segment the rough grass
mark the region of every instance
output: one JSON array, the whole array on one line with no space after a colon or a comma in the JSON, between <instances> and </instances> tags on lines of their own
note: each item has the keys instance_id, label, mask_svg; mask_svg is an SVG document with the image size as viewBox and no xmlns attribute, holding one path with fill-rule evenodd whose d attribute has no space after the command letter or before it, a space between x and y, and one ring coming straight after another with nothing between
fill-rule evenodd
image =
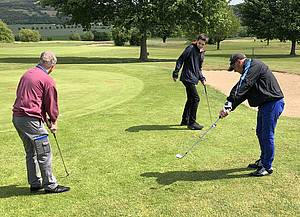
<instances>
[{"instance_id":1,"label":"rough grass","mask_svg":"<svg viewBox=\"0 0 300 217\"><path fill-rule=\"evenodd\" d=\"M299 119L280 117L276 134L276 158L274 164L274 174L268 177L252 178L247 175L250 171L245 168L248 163L257 159L259 152L255 132L256 112L243 106L239 108L227 118L220 121L216 128L212 130L190 155L181 160L175 159L175 154L184 152L196 140L199 133L187 130L183 127L178 126L185 98L185 93L182 84L173 82L169 77L174 66L174 60L184 46L184 42L171 42L171 48L154 40L150 49L150 56L157 61L146 63L138 63L136 59L139 49L127 47L121 48L82 43L75 44L63 43L41 43L30 46L26 44L3 45L0 52L1 124L0 142L1 146L0 159L0 216L166 216L297 216L300 211L299 158L299 147L300 125ZM62 114L57 135L67 166L71 175L64 179L64 170L54 141L51 136L52 143L54 171L60 184L68 185L72 188L70 192L58 195L30 194L27 187L23 147L10 122L10 110L14 100L15 89L21 74L35 63L39 52L49 48L58 54L59 63L52 75L57 83ZM208 90L213 115L215 118L226 97L209 86ZM214 49L209 47L206 67L211 68L226 67L227 58L225 53L220 57L212 55ZM198 120L207 127L211 124L202 88L198 87L201 98ZM282 63L286 60L278 57ZM14 54L17 58L14 63Z\"/></svg>"}]
</instances>

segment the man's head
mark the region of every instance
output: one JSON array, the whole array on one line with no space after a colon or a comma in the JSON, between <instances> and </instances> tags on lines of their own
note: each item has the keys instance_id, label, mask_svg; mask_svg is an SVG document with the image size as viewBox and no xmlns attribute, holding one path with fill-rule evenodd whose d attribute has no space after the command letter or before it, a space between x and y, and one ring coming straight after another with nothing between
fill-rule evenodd
<instances>
[{"instance_id":1,"label":"man's head","mask_svg":"<svg viewBox=\"0 0 300 217\"><path fill-rule=\"evenodd\" d=\"M55 66L57 62L57 59L54 53L50 51L44 51L46 52L42 52L40 57L39 64L41 65L48 70L48 74L51 73Z\"/></svg>"},{"instance_id":2,"label":"man's head","mask_svg":"<svg viewBox=\"0 0 300 217\"><path fill-rule=\"evenodd\" d=\"M197 47L201 50L208 41L208 37L206 35L202 34L200 34L197 38L196 43Z\"/></svg>"},{"instance_id":3,"label":"man's head","mask_svg":"<svg viewBox=\"0 0 300 217\"><path fill-rule=\"evenodd\" d=\"M237 54L232 54L229 60L230 61L230 65L228 69L228 71L233 71L233 70L237 72L242 73L243 69L243 64L246 57L244 54L240 53L235 53Z\"/></svg>"}]
</instances>

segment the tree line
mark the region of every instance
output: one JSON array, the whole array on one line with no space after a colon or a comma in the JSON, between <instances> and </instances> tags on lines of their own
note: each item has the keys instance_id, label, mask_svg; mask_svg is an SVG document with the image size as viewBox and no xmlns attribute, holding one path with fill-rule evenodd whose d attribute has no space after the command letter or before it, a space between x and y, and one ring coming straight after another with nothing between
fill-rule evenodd
<instances>
[{"instance_id":1,"label":"tree line","mask_svg":"<svg viewBox=\"0 0 300 217\"><path fill-rule=\"evenodd\" d=\"M206 33L218 43L223 40L234 31L239 24L238 19L234 16L233 12L229 6L227 0L184 0L117 0L103 0L91 1L81 0L71 1L49 0L41 0L42 5L55 7L59 14L71 17L71 22L80 24L89 29L91 23L97 22L101 22L105 25L109 25L122 34L127 31L136 30L140 36L140 61L148 61L147 40L150 34L159 36L165 40L179 29L189 38L195 38L198 33Z\"/></svg>"},{"instance_id":2,"label":"tree line","mask_svg":"<svg viewBox=\"0 0 300 217\"><path fill-rule=\"evenodd\" d=\"M105 25L113 27L112 31L117 37L118 42L123 43L129 33L135 35L135 39L140 46L140 61L147 61L148 57L147 46L147 39L150 35L160 37L165 41L172 36L180 34L191 40L195 38L198 33L205 33L209 36L211 41L216 42L218 49L221 41L238 31L240 24L247 27L247 31L254 37L267 40L278 39L282 41L290 40L292 42L290 55L296 55L296 45L300 40L300 0L246 0L241 4L235 7L233 12L232 7L229 6L227 0L99 0L95 1L89 0L75 0L71 1L51 0L40 0L41 5L45 7L50 6L56 8L58 15L70 18L69 22L75 24L80 24L88 30L92 24L101 22Z\"/></svg>"},{"instance_id":3,"label":"tree line","mask_svg":"<svg viewBox=\"0 0 300 217\"><path fill-rule=\"evenodd\" d=\"M133 29L137 30L140 37L140 61L147 61L147 39L150 33L159 36L165 40L169 37L176 31L180 29L187 38L191 39L200 33L205 33L218 44L231 34L238 30L240 23L226 0L121 0L100 0L94 1L80 0L72 1L50 0L41 0L42 5L55 7L59 14L71 17L71 22L83 25L88 29L93 22L101 22L105 24L110 25L122 33ZM241 20L248 28L249 32L258 38L269 39L292 40L291 55L295 55L296 41L300 39L300 0L245 0L245 3L241 4L240 10Z\"/></svg>"}]
</instances>

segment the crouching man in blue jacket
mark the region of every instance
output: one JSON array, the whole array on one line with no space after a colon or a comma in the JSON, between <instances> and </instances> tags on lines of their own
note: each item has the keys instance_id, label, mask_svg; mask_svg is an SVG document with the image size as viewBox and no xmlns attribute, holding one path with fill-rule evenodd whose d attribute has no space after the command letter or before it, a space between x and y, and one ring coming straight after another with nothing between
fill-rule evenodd
<instances>
[{"instance_id":1,"label":"crouching man in blue jacket","mask_svg":"<svg viewBox=\"0 0 300 217\"><path fill-rule=\"evenodd\" d=\"M233 54L230 58L230 66L228 71L235 71L241 74L240 80L238 82L232 89L224 105L224 109L220 111L221 118L224 118L240 104L247 99L250 106L253 107L258 107L256 133L260 146L261 153L259 159L254 163L247 166L257 170L249 174L253 176L263 176L272 174L273 170L272 165L274 158L274 135L277 121L284 108L284 97L281 89L275 77L267 65L260 61L253 59L246 58L244 54L238 54Z\"/></svg>"}]
</instances>

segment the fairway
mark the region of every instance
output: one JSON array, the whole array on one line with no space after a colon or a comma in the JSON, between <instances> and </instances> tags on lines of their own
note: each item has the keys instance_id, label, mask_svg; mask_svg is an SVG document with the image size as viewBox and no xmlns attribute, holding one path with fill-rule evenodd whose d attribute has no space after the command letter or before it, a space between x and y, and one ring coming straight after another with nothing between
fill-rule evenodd
<instances>
[{"instance_id":1,"label":"fairway","mask_svg":"<svg viewBox=\"0 0 300 217\"><path fill-rule=\"evenodd\" d=\"M255 179L247 175L252 171L245 167L258 158L259 148L255 133L256 112L242 105L227 118L219 121L216 127L209 132L192 153L181 159L176 159L175 155L186 151L198 138L199 132L191 131L179 125L185 98L184 86L179 82L172 82L171 75L176 60L185 46L184 41L170 41L166 45L157 40L150 40L149 45L150 61L146 63L138 63L139 47L117 47L88 42L57 42L0 44L0 142L1 146L0 159L0 216L50 216L54 217L79 216L199 216L297 216L300 212L299 156L300 118L281 117L276 128L276 154L274 164L274 173L270 176ZM70 176L66 178L61 160L54 139L50 136L53 152L54 174L60 184L70 186L72 191L62 194L53 195L45 194L31 194L28 189L23 146L11 123L11 110L15 97L15 92L20 76L29 68L37 64L39 53L44 50L52 50L58 55L58 66L51 75L56 82L59 95L60 115L57 135ZM213 69L226 69L229 55L235 51L251 51L252 41L226 41L222 50L218 51L212 45L208 46L204 68L208 70ZM274 46L263 50L261 45L256 45L259 56L275 69L299 75L299 57L291 58L279 58L280 54L274 53L281 44L274 41ZM208 85L209 100L214 120L225 102L225 95ZM198 112L198 120L205 125L204 131L211 125L202 85L197 85L201 100ZM289 45L285 45L281 50L288 51Z\"/></svg>"}]
</instances>

